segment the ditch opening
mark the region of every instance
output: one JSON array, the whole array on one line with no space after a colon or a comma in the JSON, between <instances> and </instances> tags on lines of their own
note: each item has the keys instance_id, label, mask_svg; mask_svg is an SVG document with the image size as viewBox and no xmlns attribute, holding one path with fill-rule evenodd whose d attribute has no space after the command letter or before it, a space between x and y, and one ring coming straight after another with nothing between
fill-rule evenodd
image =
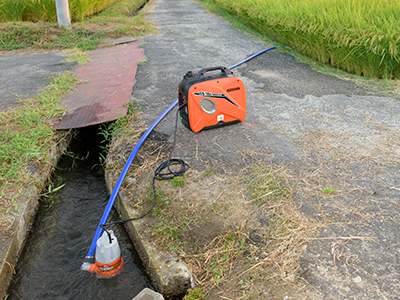
<instances>
[{"instance_id":1,"label":"ditch opening","mask_svg":"<svg viewBox=\"0 0 400 300\"><path fill-rule=\"evenodd\" d=\"M78 130L70 145L69 150L61 159L53 175L48 192L43 195L39 205L37 213L16 267L16 272L6 294L7 300L25 299L131 299L147 287L154 290L150 279L122 223L114 225L113 229L118 239L125 265L117 276L105 279L99 279L93 274L82 271L80 267L93 237L109 196L106 187L104 176L104 171L100 163L101 151L100 145L104 144L103 137L99 132L99 126L91 126ZM111 221L118 220L118 215L114 209L109 217Z\"/></svg>"}]
</instances>

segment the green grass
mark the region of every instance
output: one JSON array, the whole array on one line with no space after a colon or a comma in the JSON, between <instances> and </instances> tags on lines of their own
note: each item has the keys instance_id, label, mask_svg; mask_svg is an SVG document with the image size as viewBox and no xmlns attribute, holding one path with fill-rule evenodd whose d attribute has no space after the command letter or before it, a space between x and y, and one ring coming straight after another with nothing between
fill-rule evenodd
<instances>
[{"instance_id":1,"label":"green grass","mask_svg":"<svg viewBox=\"0 0 400 300\"><path fill-rule=\"evenodd\" d=\"M133 135L137 133L133 128L128 125L129 118L137 112L139 108L134 105L136 103L130 102L126 104L127 108L127 114L121 117L115 121L113 121L106 123L100 124L99 127L98 135L102 136L102 140L99 146L100 147L99 158L99 165L104 168L109 149L109 146L113 139L123 132L126 134ZM80 54L78 51L78 55Z\"/></svg>"},{"instance_id":2,"label":"green grass","mask_svg":"<svg viewBox=\"0 0 400 300\"><path fill-rule=\"evenodd\" d=\"M200 288L196 288L191 290L185 295L186 296L182 299L186 300L190 300L201 299L203 297L203 293L201 289Z\"/></svg>"},{"instance_id":3,"label":"green grass","mask_svg":"<svg viewBox=\"0 0 400 300\"><path fill-rule=\"evenodd\" d=\"M96 49L97 47L105 36L104 32L91 32L91 31L79 28L78 30L72 31L66 30L62 30L60 34L52 40L50 40L42 45L42 48L46 49L49 48L63 49L68 48L73 48L75 47L83 51Z\"/></svg>"},{"instance_id":4,"label":"green grass","mask_svg":"<svg viewBox=\"0 0 400 300\"><path fill-rule=\"evenodd\" d=\"M78 49L74 49L74 50L66 52L65 54L67 54L68 58L63 61L70 62L77 62L78 64L78 66L80 66L84 65L90 60L88 55L84 52L83 52Z\"/></svg>"},{"instance_id":5,"label":"green grass","mask_svg":"<svg viewBox=\"0 0 400 300\"><path fill-rule=\"evenodd\" d=\"M64 113L64 109L58 105L59 100L72 90L79 80L67 72L60 76L52 78L50 84L43 93L33 98L21 101L21 105L16 108L0 113L0 190L1 194L0 203L0 211L9 210L13 203L14 198L25 184L35 184L36 180L31 176L27 169L29 165L36 165L41 166L48 163L50 158L48 155L49 151L54 147L63 136L55 135L55 131L49 122L49 120Z\"/></svg>"},{"instance_id":6,"label":"green grass","mask_svg":"<svg viewBox=\"0 0 400 300\"><path fill-rule=\"evenodd\" d=\"M336 191L334 187L332 186L328 186L330 187L324 187L322 191L323 193L331 195L329 194L332 194L336 192Z\"/></svg>"},{"instance_id":7,"label":"green grass","mask_svg":"<svg viewBox=\"0 0 400 300\"><path fill-rule=\"evenodd\" d=\"M175 187L183 187L187 184L186 183L181 177L175 177L170 180L172 186Z\"/></svg>"},{"instance_id":8,"label":"green grass","mask_svg":"<svg viewBox=\"0 0 400 300\"><path fill-rule=\"evenodd\" d=\"M0 28L0 50L16 50L25 48L33 46L35 43L41 39L41 35L45 33L45 28L33 28L23 23L11 23L6 25L4 24Z\"/></svg>"},{"instance_id":9,"label":"green grass","mask_svg":"<svg viewBox=\"0 0 400 300\"><path fill-rule=\"evenodd\" d=\"M28 47L44 49L64 49L77 48L83 51L92 50L96 49L105 37L105 33L101 31L95 32L81 28L78 28L74 30L59 29L49 26L36 27L26 23L8 23L1 27L0 28L0 50L15 50L28 48Z\"/></svg>"},{"instance_id":10,"label":"green grass","mask_svg":"<svg viewBox=\"0 0 400 300\"><path fill-rule=\"evenodd\" d=\"M156 31L143 17L143 13L139 12L133 17L132 12L137 10L143 4L143 0L138 0L132 1L126 0L122 0L117 3L109 7L98 14L81 22L75 22L70 30L58 28L56 24L52 23L10 22L0 24L0 50L8 51L28 48L39 49L71 49L76 48L82 51L92 50L97 48L105 38L117 38L123 36L142 36Z\"/></svg>"},{"instance_id":11,"label":"green grass","mask_svg":"<svg viewBox=\"0 0 400 300\"><path fill-rule=\"evenodd\" d=\"M45 91L45 92L32 99L28 99L15 109L0 113L0 182L7 182L11 180L17 183L25 181L21 179L21 169L30 162L36 159L40 160L47 151L53 137L55 131L48 123L49 120L64 113L64 109L58 105L58 101L68 93L77 84L78 80L68 72L59 77L52 78L51 83Z\"/></svg>"},{"instance_id":12,"label":"green grass","mask_svg":"<svg viewBox=\"0 0 400 300\"><path fill-rule=\"evenodd\" d=\"M0 22L19 21L27 21L36 22L40 21L49 22L57 22L57 17L56 4L54 0L0 0ZM72 21L83 21L86 17L100 12L113 4L119 0L68 0L69 4L70 16ZM139 0L143 2L145 0ZM138 2L137 0L132 2Z\"/></svg>"},{"instance_id":13,"label":"green grass","mask_svg":"<svg viewBox=\"0 0 400 300\"><path fill-rule=\"evenodd\" d=\"M395 0L374 0L366 2L361 0L301 0L297 1L287 0L202 0L222 7L231 14L236 16L251 26L259 32L270 36L274 39L293 48L300 53L351 73L374 78L400 78L400 62L398 52L400 45L400 25L398 21L400 14L400 8Z\"/></svg>"}]
</instances>

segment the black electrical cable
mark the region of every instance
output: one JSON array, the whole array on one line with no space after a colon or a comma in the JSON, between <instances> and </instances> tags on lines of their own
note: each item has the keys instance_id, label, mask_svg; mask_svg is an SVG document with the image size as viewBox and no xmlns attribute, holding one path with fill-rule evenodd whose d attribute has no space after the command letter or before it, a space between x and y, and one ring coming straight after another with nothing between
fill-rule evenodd
<instances>
[{"instance_id":1,"label":"black electrical cable","mask_svg":"<svg viewBox=\"0 0 400 300\"><path fill-rule=\"evenodd\" d=\"M143 218L149 214L155 206L157 197L156 193L155 184L155 180L160 180L160 181L173 179L174 177L183 175L188 169L190 166L181 159L172 159L172 155L175 148L176 142L176 137L178 120L178 116L180 111L186 104L182 104L178 109L176 115L174 135L173 145L168 159L162 163L155 169L152 182L153 196L153 201L152 205L148 211L142 215L138 217L127 219L120 220L99 225L99 226L105 230L105 227L111 225L119 223L123 223L136 220ZM174 171L169 168L176 165L180 165L180 168L176 171ZM167 169L167 171L163 170ZM111 237L110 242L111 244Z\"/></svg>"},{"instance_id":2,"label":"black electrical cable","mask_svg":"<svg viewBox=\"0 0 400 300\"><path fill-rule=\"evenodd\" d=\"M109 244L112 244L112 239L111 234L107 229L103 227L105 225L100 225L101 229L102 227L103 229L107 234L109 239Z\"/></svg>"}]
</instances>

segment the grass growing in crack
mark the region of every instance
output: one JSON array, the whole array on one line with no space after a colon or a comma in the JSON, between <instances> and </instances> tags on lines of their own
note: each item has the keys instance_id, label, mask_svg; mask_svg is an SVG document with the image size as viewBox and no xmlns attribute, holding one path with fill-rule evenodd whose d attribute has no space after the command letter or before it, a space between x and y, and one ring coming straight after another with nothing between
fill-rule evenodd
<instances>
[{"instance_id":1,"label":"grass growing in crack","mask_svg":"<svg viewBox=\"0 0 400 300\"><path fill-rule=\"evenodd\" d=\"M323 193L331 195L329 194L332 194L336 192L336 189L332 186L328 186L330 187L324 187L322 191Z\"/></svg>"},{"instance_id":2,"label":"grass growing in crack","mask_svg":"<svg viewBox=\"0 0 400 300\"><path fill-rule=\"evenodd\" d=\"M39 181L33 177L30 172L30 168L35 169L39 169L44 166L48 165L50 157L48 155L50 149L55 147L64 136L63 134L55 134L55 131L49 121L53 118L63 114L65 109L58 105L59 100L62 98L79 83L79 79L72 76L68 71L62 75L57 77L51 78L51 82L44 92L33 98L21 101L21 105L13 109L6 111L0 112L0 213L9 212L14 206L14 201L21 191L23 185L35 184Z\"/></svg>"},{"instance_id":3,"label":"grass growing in crack","mask_svg":"<svg viewBox=\"0 0 400 300\"><path fill-rule=\"evenodd\" d=\"M208 169L204 172L203 176L206 177L208 177L212 175L212 170Z\"/></svg>"},{"instance_id":4,"label":"grass growing in crack","mask_svg":"<svg viewBox=\"0 0 400 300\"><path fill-rule=\"evenodd\" d=\"M230 232L221 239L215 239L210 245L210 247L214 247L219 250L210 257L208 257L209 265L206 270L211 276L213 281L217 283L219 282L221 278L225 276L232 266L232 262L242 254L246 250L245 241L245 235L241 235L240 232L232 233L234 232Z\"/></svg>"},{"instance_id":5,"label":"grass growing in crack","mask_svg":"<svg viewBox=\"0 0 400 300\"><path fill-rule=\"evenodd\" d=\"M75 62L75 60L78 64L78 66L82 66L86 64L89 60L89 56L84 52L79 49L75 48L73 49L65 50L64 53L69 57L63 61L70 62Z\"/></svg>"},{"instance_id":6,"label":"grass growing in crack","mask_svg":"<svg viewBox=\"0 0 400 300\"><path fill-rule=\"evenodd\" d=\"M170 221L169 215L160 214L160 210L156 210L153 214L157 219L154 224L152 228L148 230L151 236L157 240L157 244L162 246L163 248L173 252L179 251L183 249L185 243L184 240L185 235L185 231L190 224L196 224L196 221L190 219L180 218L180 216L177 216Z\"/></svg>"},{"instance_id":7,"label":"grass growing in crack","mask_svg":"<svg viewBox=\"0 0 400 300\"><path fill-rule=\"evenodd\" d=\"M156 203L158 207L162 209L163 208L167 205L169 204L169 202L167 194L160 188L157 188L156 186ZM147 190L147 196L146 200L149 202L152 202L154 198L154 195L152 185L150 184Z\"/></svg>"},{"instance_id":8,"label":"grass growing in crack","mask_svg":"<svg viewBox=\"0 0 400 300\"><path fill-rule=\"evenodd\" d=\"M163 191L161 187L156 187L156 193L157 197L156 202L156 206L152 212L152 216L155 217L154 225L147 231L151 236L156 239L158 244L161 245L170 251L176 251L183 248L183 244L182 236L184 236L184 232L189 224L196 223L197 221L183 217L179 212L174 212L174 208L171 204L167 194ZM149 202L153 201L153 193L152 184L148 188L146 201Z\"/></svg>"},{"instance_id":9,"label":"grass growing in crack","mask_svg":"<svg viewBox=\"0 0 400 300\"><path fill-rule=\"evenodd\" d=\"M211 241L202 251L202 252L196 255L187 255L183 256L186 262L194 272L198 283L203 292L207 293L210 289L231 278L239 264L246 260L245 255L251 251L247 242L246 244L246 235L243 229L238 227L223 235L218 236Z\"/></svg>"}]
</instances>

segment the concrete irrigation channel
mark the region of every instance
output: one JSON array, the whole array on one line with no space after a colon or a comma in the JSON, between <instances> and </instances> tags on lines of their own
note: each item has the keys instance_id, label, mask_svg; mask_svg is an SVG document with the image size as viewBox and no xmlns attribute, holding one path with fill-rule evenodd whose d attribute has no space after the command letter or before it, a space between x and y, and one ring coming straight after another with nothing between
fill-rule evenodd
<instances>
[{"instance_id":1,"label":"concrete irrigation channel","mask_svg":"<svg viewBox=\"0 0 400 300\"><path fill-rule=\"evenodd\" d=\"M66 154L62 156L52 177L52 183L54 187L64 185L59 191L42 197L32 226L15 270L12 282L7 290L7 299L46 299L50 298L65 299L109 299L114 296L123 299L131 299L138 294L145 288L154 289L149 278L131 241L122 224L112 228L118 237L125 265L118 275L112 278L102 279L81 270L82 258L80 258L86 250L88 242L91 239L108 198L103 169L99 162L100 145L102 141L98 126L91 126L76 131ZM114 210L110 219L115 220L119 218Z\"/></svg>"}]
</instances>

